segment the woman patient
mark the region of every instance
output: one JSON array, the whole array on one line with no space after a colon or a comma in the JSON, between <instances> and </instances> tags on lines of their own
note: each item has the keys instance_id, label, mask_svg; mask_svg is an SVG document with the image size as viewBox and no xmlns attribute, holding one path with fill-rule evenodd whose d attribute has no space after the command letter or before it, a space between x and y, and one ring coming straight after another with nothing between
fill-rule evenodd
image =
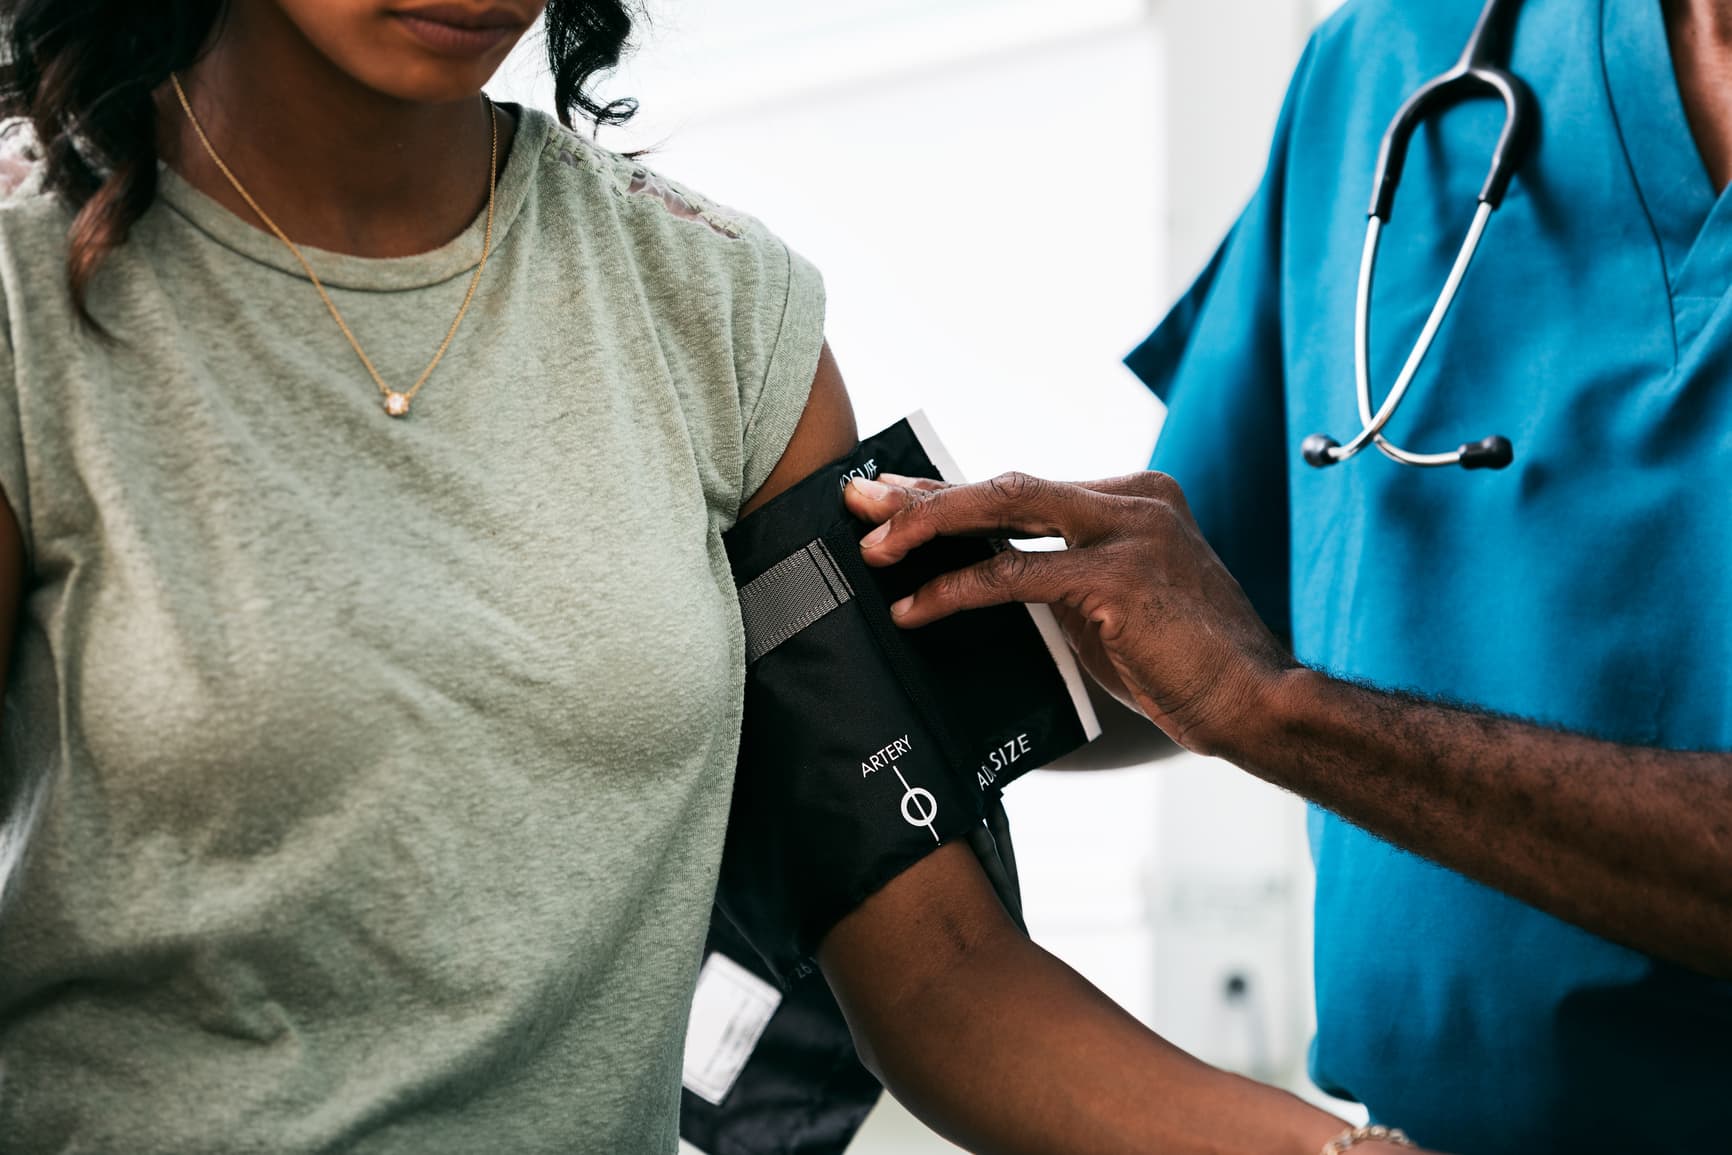
<instances>
[{"instance_id":1,"label":"woman patient","mask_svg":"<svg viewBox=\"0 0 1732 1155\"><path fill-rule=\"evenodd\" d=\"M714 890L741 725L741 623L720 535L743 514L855 444L851 405L823 339L820 277L756 222L713 206L533 110L492 106L480 88L543 10L559 106L569 118L622 121L588 86L627 44L632 17L616 0L5 0L4 113L16 118L0 213L0 656L7 654L0 871L11 877L0 933L0 1135L7 1152L668 1152L675 1148L683 1032ZM831 932L820 958L871 1067L932 1126L974 1150L998 1152L1318 1152L1344 1125L1290 1097L1205 1067L1169 1047L1014 929L966 847L949 847L905 875Z\"/></svg>"}]
</instances>

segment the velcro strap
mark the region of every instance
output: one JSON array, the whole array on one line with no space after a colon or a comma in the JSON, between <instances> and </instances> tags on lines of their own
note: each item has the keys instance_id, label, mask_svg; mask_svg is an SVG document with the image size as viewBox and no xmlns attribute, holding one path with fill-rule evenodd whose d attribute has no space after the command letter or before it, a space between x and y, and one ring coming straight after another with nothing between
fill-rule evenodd
<instances>
[{"instance_id":1,"label":"velcro strap","mask_svg":"<svg viewBox=\"0 0 1732 1155\"><path fill-rule=\"evenodd\" d=\"M854 598L854 591L838 567L823 540L815 540L738 590L745 631L748 664L753 663Z\"/></svg>"}]
</instances>

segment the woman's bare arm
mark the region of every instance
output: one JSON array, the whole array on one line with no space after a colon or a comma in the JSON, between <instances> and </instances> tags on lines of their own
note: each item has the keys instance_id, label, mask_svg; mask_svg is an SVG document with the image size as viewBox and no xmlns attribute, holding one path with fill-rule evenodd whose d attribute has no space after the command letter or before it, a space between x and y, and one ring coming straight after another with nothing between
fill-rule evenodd
<instances>
[{"instance_id":1,"label":"woman's bare arm","mask_svg":"<svg viewBox=\"0 0 1732 1155\"><path fill-rule=\"evenodd\" d=\"M1163 1041L1064 964L1031 942L1008 918L967 846L951 844L896 879L835 928L820 948L820 963L850 1022L862 1058L894 1094L932 1128L969 1150L994 1155L1315 1155L1345 1124L1287 1094L1209 1067Z\"/></svg>"},{"instance_id":2,"label":"woman's bare arm","mask_svg":"<svg viewBox=\"0 0 1732 1155\"><path fill-rule=\"evenodd\" d=\"M827 343L823 347L810 398L790 443L776 467L762 486L744 505L741 516L749 514L822 467L851 452L859 441L855 415L838 365Z\"/></svg>"}]
</instances>

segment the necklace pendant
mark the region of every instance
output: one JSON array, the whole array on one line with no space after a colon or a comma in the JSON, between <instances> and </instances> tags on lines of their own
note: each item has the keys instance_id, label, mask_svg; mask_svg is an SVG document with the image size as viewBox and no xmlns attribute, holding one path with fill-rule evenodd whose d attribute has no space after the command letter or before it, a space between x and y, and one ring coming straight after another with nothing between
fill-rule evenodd
<instances>
[{"instance_id":1,"label":"necklace pendant","mask_svg":"<svg viewBox=\"0 0 1732 1155\"><path fill-rule=\"evenodd\" d=\"M384 400L385 411L392 417L401 418L408 414L410 407L410 398L403 393L392 391L386 394Z\"/></svg>"}]
</instances>

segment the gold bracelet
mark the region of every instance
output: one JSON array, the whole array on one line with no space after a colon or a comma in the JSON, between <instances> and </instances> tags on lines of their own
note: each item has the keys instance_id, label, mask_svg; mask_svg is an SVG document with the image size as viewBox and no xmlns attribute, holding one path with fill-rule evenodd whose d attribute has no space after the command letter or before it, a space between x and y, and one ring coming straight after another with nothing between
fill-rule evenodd
<instances>
[{"instance_id":1,"label":"gold bracelet","mask_svg":"<svg viewBox=\"0 0 1732 1155\"><path fill-rule=\"evenodd\" d=\"M1416 1146L1404 1132L1395 1128L1375 1125L1349 1129L1330 1141L1322 1149L1319 1155L1340 1155L1363 1143L1374 1142L1384 1142L1398 1147L1411 1148Z\"/></svg>"}]
</instances>

